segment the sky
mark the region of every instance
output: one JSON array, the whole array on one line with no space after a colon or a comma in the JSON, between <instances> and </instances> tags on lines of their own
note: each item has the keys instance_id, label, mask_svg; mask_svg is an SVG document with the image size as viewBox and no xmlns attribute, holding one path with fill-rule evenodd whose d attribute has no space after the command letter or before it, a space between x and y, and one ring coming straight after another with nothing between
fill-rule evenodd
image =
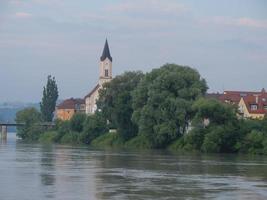
<instances>
[{"instance_id":1,"label":"sky","mask_svg":"<svg viewBox=\"0 0 267 200\"><path fill-rule=\"evenodd\" d=\"M94 87L98 80L98 66L106 38L108 39L113 62L113 75L119 75L125 71L140 70L147 72L159 67L166 63L174 63L195 68L207 82L209 87L209 92L221 92L225 90L260 90L264 87L267 88L267 0L261 0L164 0L47 0L0 0L0 102L40 102L42 95L42 89L45 84L48 75L55 76L59 89L59 98L83 97Z\"/></svg>"}]
</instances>

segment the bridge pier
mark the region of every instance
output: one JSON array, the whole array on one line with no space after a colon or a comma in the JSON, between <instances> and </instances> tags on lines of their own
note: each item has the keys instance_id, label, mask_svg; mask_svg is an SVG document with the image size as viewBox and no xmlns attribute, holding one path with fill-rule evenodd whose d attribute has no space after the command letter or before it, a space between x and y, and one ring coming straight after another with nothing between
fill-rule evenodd
<instances>
[{"instance_id":1,"label":"bridge pier","mask_svg":"<svg viewBox=\"0 0 267 200\"><path fill-rule=\"evenodd\" d=\"M1 127L1 139L6 140L7 138L7 126L3 125Z\"/></svg>"}]
</instances>

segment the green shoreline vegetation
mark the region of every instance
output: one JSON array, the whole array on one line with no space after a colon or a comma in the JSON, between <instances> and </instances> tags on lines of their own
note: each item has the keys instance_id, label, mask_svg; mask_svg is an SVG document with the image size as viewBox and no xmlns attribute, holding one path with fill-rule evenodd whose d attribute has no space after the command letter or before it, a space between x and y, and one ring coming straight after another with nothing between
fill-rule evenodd
<instances>
[{"instance_id":1,"label":"green shoreline vegetation","mask_svg":"<svg viewBox=\"0 0 267 200\"><path fill-rule=\"evenodd\" d=\"M97 103L98 111L93 115L88 116L78 113L73 116L71 120L67 121L62 121L56 120L54 127L49 129L34 125L43 121L42 114L37 110L33 108L27 108L17 113L16 121L26 123L25 127L19 127L17 135L24 140L52 143L56 143L83 144L101 147L120 147L149 149L147 148L168 149L176 151L215 153L236 153L267 154L267 117L262 120L242 119L237 115L238 109L233 105L225 104L213 99L206 99L205 96L208 87L205 81L196 70L189 67L172 64L167 64L157 69L153 69L151 72L144 74L140 71L134 72L127 72L114 78L111 82L105 84L101 90Z\"/></svg>"}]
</instances>

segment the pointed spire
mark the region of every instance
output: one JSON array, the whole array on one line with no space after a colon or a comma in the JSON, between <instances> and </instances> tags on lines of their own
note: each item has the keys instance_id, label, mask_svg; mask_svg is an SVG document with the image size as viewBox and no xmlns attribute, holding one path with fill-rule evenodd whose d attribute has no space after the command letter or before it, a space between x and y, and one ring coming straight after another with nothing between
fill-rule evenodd
<instances>
[{"instance_id":1,"label":"pointed spire","mask_svg":"<svg viewBox=\"0 0 267 200\"><path fill-rule=\"evenodd\" d=\"M266 93L265 87L264 89L263 87L261 92L263 93Z\"/></svg>"},{"instance_id":2,"label":"pointed spire","mask_svg":"<svg viewBox=\"0 0 267 200\"><path fill-rule=\"evenodd\" d=\"M111 57L108 43L107 38L105 44L102 55L100 58L101 61L103 61L107 58L109 58L110 61L112 61L112 57Z\"/></svg>"}]
</instances>

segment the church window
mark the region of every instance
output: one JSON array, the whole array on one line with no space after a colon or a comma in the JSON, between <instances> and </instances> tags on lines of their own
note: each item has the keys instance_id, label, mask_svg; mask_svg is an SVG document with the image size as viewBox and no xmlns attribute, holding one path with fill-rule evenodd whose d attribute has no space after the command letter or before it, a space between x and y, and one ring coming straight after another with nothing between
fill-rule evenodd
<instances>
[{"instance_id":1,"label":"church window","mask_svg":"<svg viewBox=\"0 0 267 200\"><path fill-rule=\"evenodd\" d=\"M105 69L105 77L106 77L110 76L108 74L108 69Z\"/></svg>"}]
</instances>

